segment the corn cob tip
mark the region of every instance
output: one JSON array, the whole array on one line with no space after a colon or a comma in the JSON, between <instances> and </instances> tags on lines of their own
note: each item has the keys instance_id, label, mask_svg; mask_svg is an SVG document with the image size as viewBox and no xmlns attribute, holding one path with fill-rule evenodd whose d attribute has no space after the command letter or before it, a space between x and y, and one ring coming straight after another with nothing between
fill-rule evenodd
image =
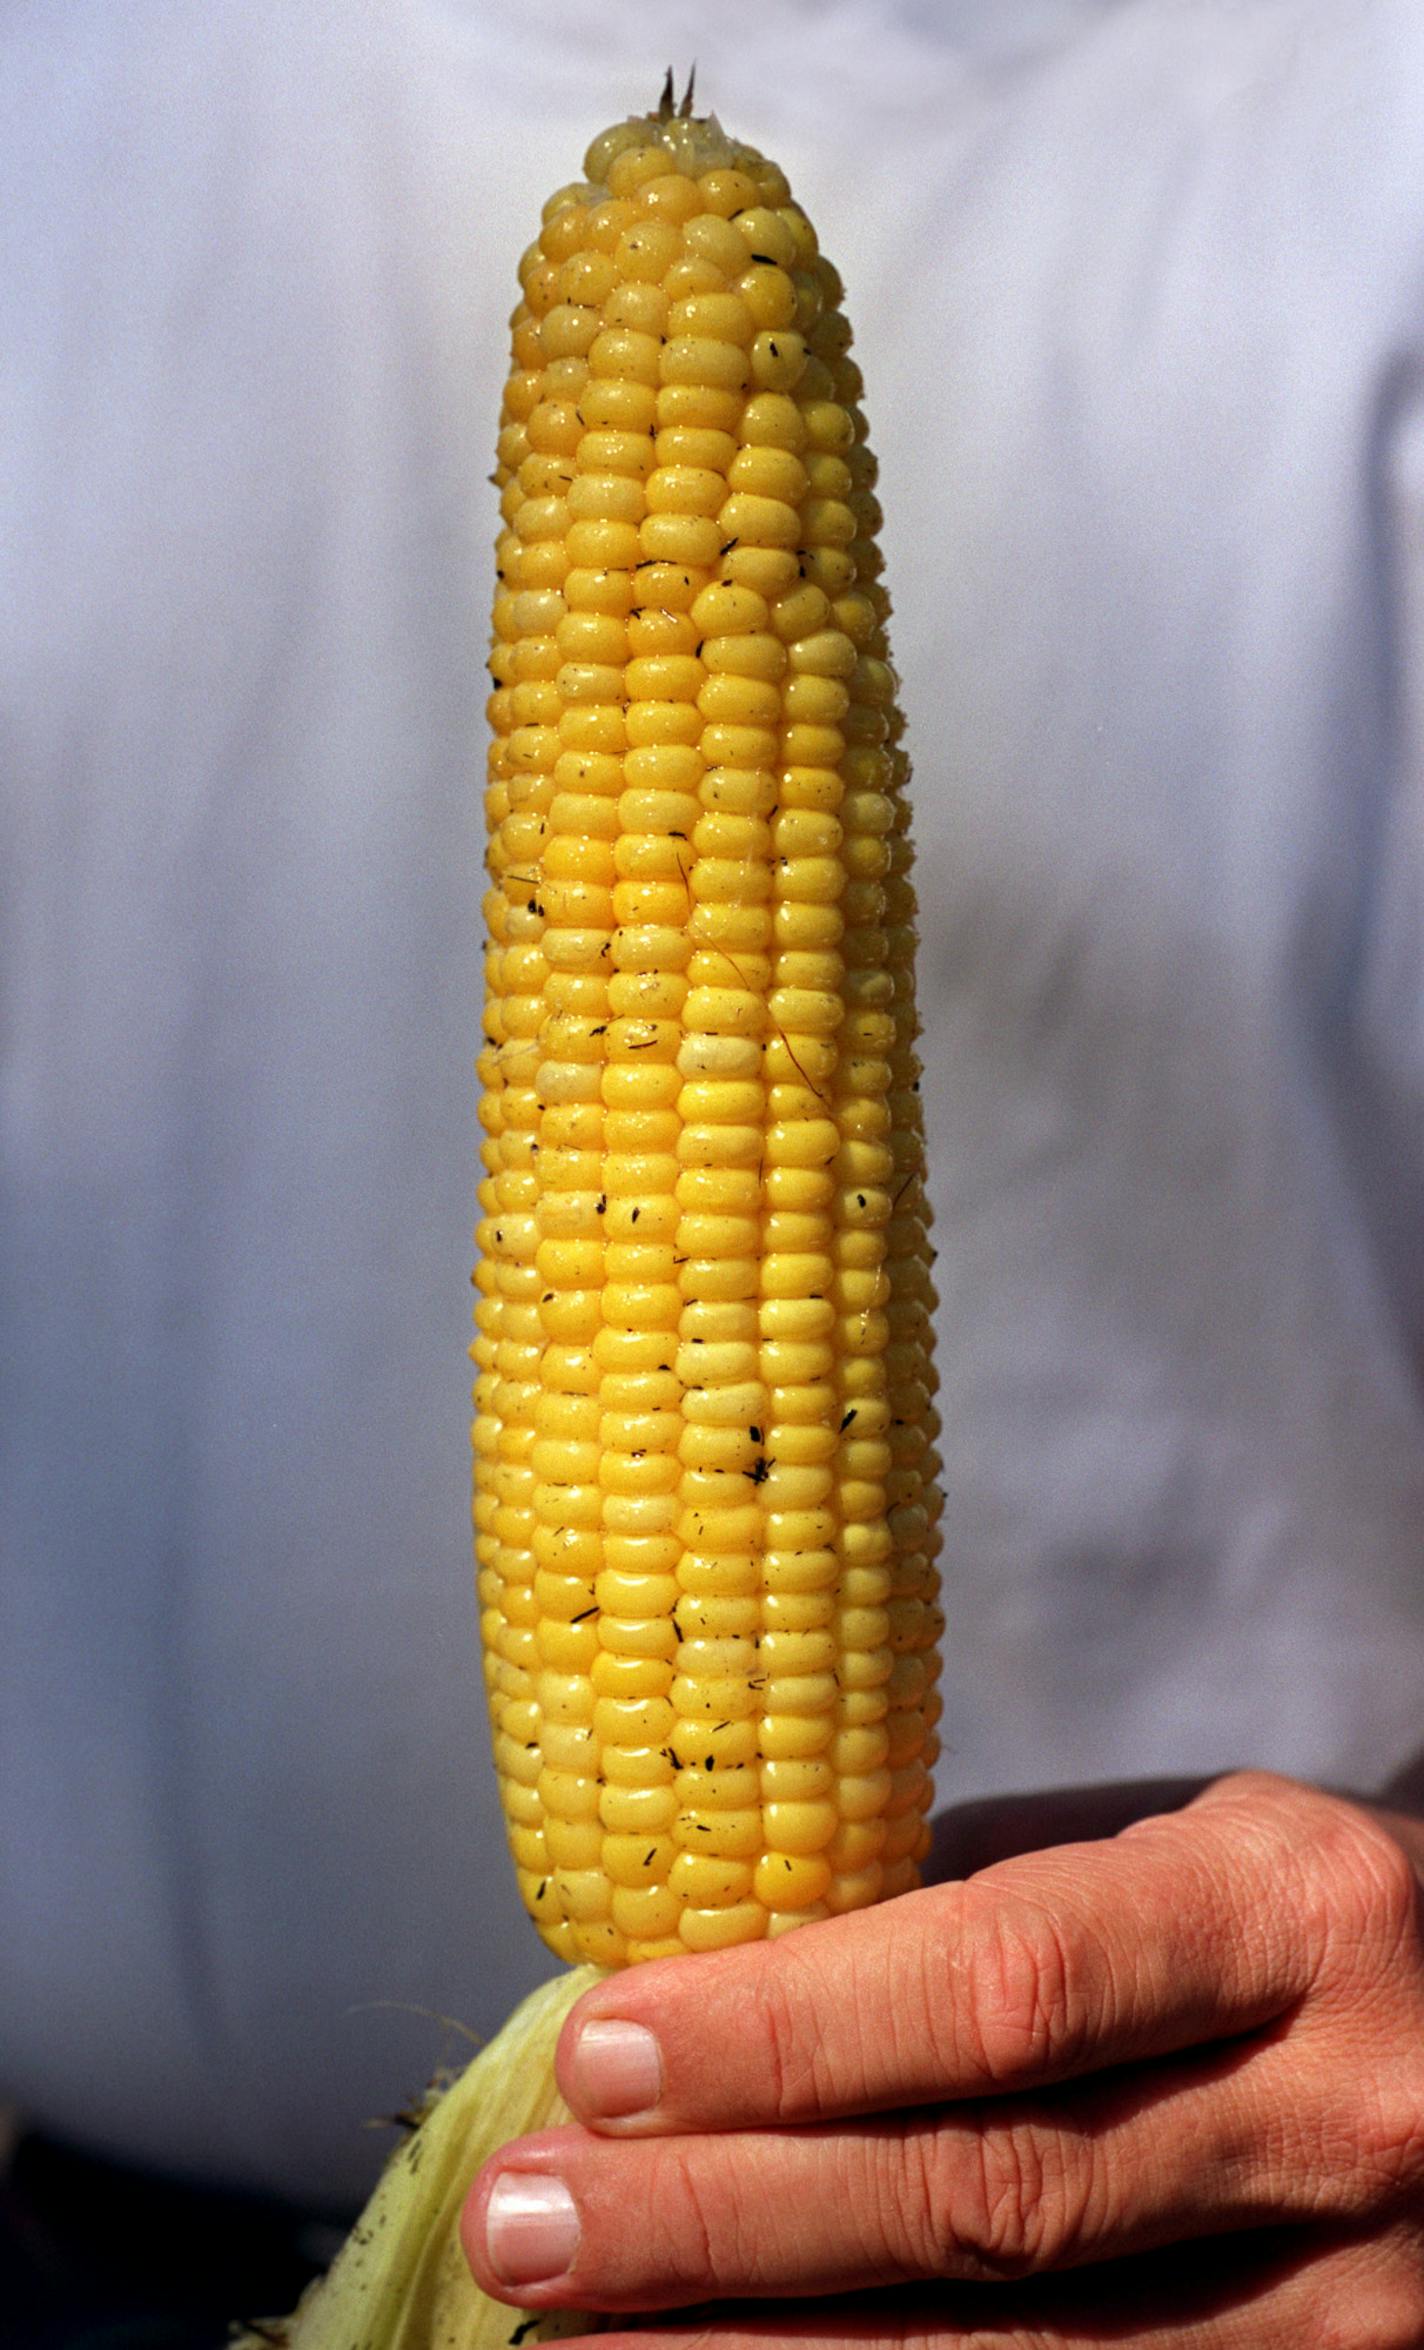
<instances>
[{"instance_id":1,"label":"corn cob tip","mask_svg":"<svg viewBox=\"0 0 1424 2350\"><path fill-rule=\"evenodd\" d=\"M673 67L668 67L656 112L659 119L666 120L676 115L685 119L692 117L696 70L695 60L689 71L687 84L681 101L676 100Z\"/></svg>"}]
</instances>

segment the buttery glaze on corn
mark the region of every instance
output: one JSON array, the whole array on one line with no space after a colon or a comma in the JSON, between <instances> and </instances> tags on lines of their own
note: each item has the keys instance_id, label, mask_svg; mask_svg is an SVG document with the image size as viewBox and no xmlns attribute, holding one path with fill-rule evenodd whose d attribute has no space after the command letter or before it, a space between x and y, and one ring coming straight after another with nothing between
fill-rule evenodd
<instances>
[{"instance_id":1,"label":"buttery glaze on corn","mask_svg":"<svg viewBox=\"0 0 1424 2350\"><path fill-rule=\"evenodd\" d=\"M869 452L839 281L777 168L708 122L645 117L615 127L588 150L585 181L557 193L523 262L496 468L503 515L493 627L486 969L474 1443L476 1551L494 1750L519 1885L542 1936L560 1956L611 1965L752 1939L911 1888L925 1850L937 1713L937 1469L906 780Z\"/></svg>"}]
</instances>

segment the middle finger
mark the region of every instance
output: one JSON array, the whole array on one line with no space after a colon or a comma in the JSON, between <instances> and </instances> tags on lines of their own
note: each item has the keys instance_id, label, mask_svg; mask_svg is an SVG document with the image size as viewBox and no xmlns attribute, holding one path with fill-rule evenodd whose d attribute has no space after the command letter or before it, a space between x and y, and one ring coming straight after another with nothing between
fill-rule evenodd
<instances>
[{"instance_id":1,"label":"middle finger","mask_svg":"<svg viewBox=\"0 0 1424 2350\"><path fill-rule=\"evenodd\" d=\"M657 1961L613 1975L582 1998L565 2024L558 2055L559 2085L578 2120L609 2135L747 2130L1024 2090L1249 2032L1289 2011L1309 1990L1317 1957L1279 1883L1287 1837L1247 1833L1226 1799L1140 1825L1127 1837L1030 1855L964 1884L934 1887L779 1938L684 1960Z\"/></svg>"}]
</instances>

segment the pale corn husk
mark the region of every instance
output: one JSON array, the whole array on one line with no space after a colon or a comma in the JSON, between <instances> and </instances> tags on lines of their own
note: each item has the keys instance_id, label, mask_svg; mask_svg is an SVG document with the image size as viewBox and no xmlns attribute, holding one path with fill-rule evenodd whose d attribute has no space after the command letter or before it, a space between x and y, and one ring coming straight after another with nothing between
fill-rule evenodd
<instances>
[{"instance_id":1,"label":"pale corn husk","mask_svg":"<svg viewBox=\"0 0 1424 2350\"><path fill-rule=\"evenodd\" d=\"M461 2207L478 2168L501 2144L571 2119L554 2083L554 2054L564 2017L602 1972L587 1966L562 1972L525 1999L498 2034L449 2085L431 2090L415 2127L391 2157L361 2218L326 2276L311 2285L291 2317L250 2322L234 2338L232 2350L415 2350L502 2350L592 2330L606 2321L571 2311L534 2317L484 2296L472 2279L458 2236Z\"/></svg>"}]
</instances>

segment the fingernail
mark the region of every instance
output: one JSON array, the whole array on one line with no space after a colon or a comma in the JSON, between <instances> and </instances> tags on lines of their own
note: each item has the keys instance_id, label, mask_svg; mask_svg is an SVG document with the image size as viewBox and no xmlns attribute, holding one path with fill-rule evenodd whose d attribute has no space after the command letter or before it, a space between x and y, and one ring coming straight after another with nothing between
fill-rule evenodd
<instances>
[{"instance_id":1,"label":"fingernail","mask_svg":"<svg viewBox=\"0 0 1424 2350\"><path fill-rule=\"evenodd\" d=\"M569 2268L578 2247L580 2225L574 2201L563 2181L550 2175L504 2173L497 2175L486 2205L485 2234L489 2262L500 2282L511 2287L524 2287L558 2278Z\"/></svg>"},{"instance_id":2,"label":"fingernail","mask_svg":"<svg viewBox=\"0 0 1424 2350\"><path fill-rule=\"evenodd\" d=\"M625 2118L654 2107L659 2102L662 2086L662 2068L658 2043L652 2031L623 2019L600 2019L587 2022L578 2035L573 2056L573 2084L581 2110L608 2118Z\"/></svg>"}]
</instances>

